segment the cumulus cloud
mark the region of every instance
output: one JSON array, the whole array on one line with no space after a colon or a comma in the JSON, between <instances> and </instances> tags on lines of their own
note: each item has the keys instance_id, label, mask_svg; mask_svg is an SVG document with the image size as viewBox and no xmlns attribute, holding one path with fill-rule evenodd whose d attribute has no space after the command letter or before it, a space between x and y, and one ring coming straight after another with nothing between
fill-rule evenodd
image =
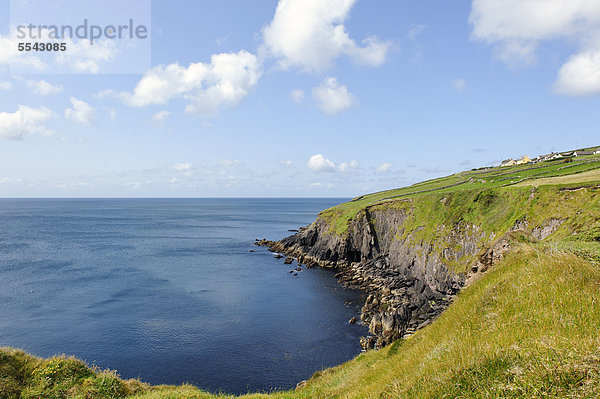
<instances>
[{"instance_id":1,"label":"cumulus cloud","mask_svg":"<svg viewBox=\"0 0 600 399\"><path fill-rule=\"evenodd\" d=\"M560 69L555 86L557 92L569 95L587 95L600 93L600 62L598 54L600 53L600 2L587 0L507 0L503 1L489 0L473 0L470 21L473 26L472 39L496 45L496 56L512 67L535 64L537 48L545 41L564 40L568 43L576 45L575 53Z\"/></svg>"},{"instance_id":2,"label":"cumulus cloud","mask_svg":"<svg viewBox=\"0 0 600 399\"><path fill-rule=\"evenodd\" d=\"M243 50L237 53L224 53L213 55L210 63L192 63L185 67L178 64L160 65L148 71L135 87L132 93L121 93L120 97L128 106L141 107L151 105L166 104L171 100L177 98L183 98L189 101L186 107L186 112L207 117L216 115L221 108L234 105L247 95L251 88L255 86L262 74L262 66L257 57L249 52Z\"/></svg>"},{"instance_id":3,"label":"cumulus cloud","mask_svg":"<svg viewBox=\"0 0 600 399\"><path fill-rule=\"evenodd\" d=\"M349 109L356 105L358 102L356 98L350 93L345 85L339 85L336 78L332 77L325 78L320 85L312 90L313 97L316 101L319 108L325 113L329 115L334 115Z\"/></svg>"},{"instance_id":4,"label":"cumulus cloud","mask_svg":"<svg viewBox=\"0 0 600 399\"><path fill-rule=\"evenodd\" d=\"M18 44L19 42L16 38L16 31L14 28L7 37L0 34L0 67L5 66L24 68L34 71L43 71L47 66L37 57L26 52L22 52L18 51Z\"/></svg>"},{"instance_id":5,"label":"cumulus cloud","mask_svg":"<svg viewBox=\"0 0 600 399\"><path fill-rule=\"evenodd\" d=\"M389 171L391 169L392 165L391 163L387 163L387 162L378 166L376 170L377 173L385 173Z\"/></svg>"},{"instance_id":6,"label":"cumulus cloud","mask_svg":"<svg viewBox=\"0 0 600 399\"><path fill-rule=\"evenodd\" d=\"M45 107L35 108L19 105L15 113L0 112L0 137L15 140L21 140L27 135L35 133L44 134L52 133L45 127L44 123L54 117L54 113Z\"/></svg>"},{"instance_id":7,"label":"cumulus cloud","mask_svg":"<svg viewBox=\"0 0 600 399\"><path fill-rule=\"evenodd\" d=\"M375 36L364 39L360 45L353 39L349 35L344 24L356 0L279 0L274 17L270 24L263 29L263 36L266 49L268 53L278 58L280 66L284 68L297 67L307 71L323 71L332 67L334 60L342 55L348 56L358 63L374 66L383 64L390 46L390 42L380 41Z\"/></svg>"},{"instance_id":8,"label":"cumulus cloud","mask_svg":"<svg viewBox=\"0 0 600 399\"><path fill-rule=\"evenodd\" d=\"M347 172L356 169L358 169L360 166L358 162L359 161L353 160L349 162L344 162L340 163L339 168L338 168L340 172Z\"/></svg>"},{"instance_id":9,"label":"cumulus cloud","mask_svg":"<svg viewBox=\"0 0 600 399\"><path fill-rule=\"evenodd\" d=\"M42 96L52 95L60 93L64 90L62 85L54 85L43 80L37 81L25 81L26 86L32 90L34 94Z\"/></svg>"},{"instance_id":10,"label":"cumulus cloud","mask_svg":"<svg viewBox=\"0 0 600 399\"><path fill-rule=\"evenodd\" d=\"M185 163L177 163L172 166L172 168L181 174L185 176L191 176L192 174L193 167L192 163L187 162Z\"/></svg>"},{"instance_id":11,"label":"cumulus cloud","mask_svg":"<svg viewBox=\"0 0 600 399\"><path fill-rule=\"evenodd\" d=\"M554 87L556 92L562 94L576 96L586 96L600 93L600 46L598 50L586 51L573 56L560 68L557 80Z\"/></svg>"},{"instance_id":12,"label":"cumulus cloud","mask_svg":"<svg viewBox=\"0 0 600 399\"><path fill-rule=\"evenodd\" d=\"M293 90L290 94L291 97L294 102L298 104L302 103L305 95L303 90L299 89L295 90Z\"/></svg>"},{"instance_id":13,"label":"cumulus cloud","mask_svg":"<svg viewBox=\"0 0 600 399\"><path fill-rule=\"evenodd\" d=\"M88 125L92 123L95 118L95 112L94 108L87 103L74 97L70 97L70 101L73 107L65 109L65 118L73 121L79 124Z\"/></svg>"},{"instance_id":14,"label":"cumulus cloud","mask_svg":"<svg viewBox=\"0 0 600 399\"><path fill-rule=\"evenodd\" d=\"M330 160L326 158L321 154L317 154L310 157L308 163L307 161L307 166L311 171L316 172L334 172L336 169L336 165Z\"/></svg>"},{"instance_id":15,"label":"cumulus cloud","mask_svg":"<svg viewBox=\"0 0 600 399\"><path fill-rule=\"evenodd\" d=\"M101 40L92 44L87 40L79 40L75 41L68 38L62 40L67 43L68 51L62 52L58 52L56 58L56 63L62 67L67 68L77 73L83 73L98 74L104 65L114 60L121 51L118 47L116 40Z\"/></svg>"},{"instance_id":16,"label":"cumulus cloud","mask_svg":"<svg viewBox=\"0 0 600 399\"><path fill-rule=\"evenodd\" d=\"M332 161L326 158L321 154L315 154L308 159L307 165L308 169L314 172L341 172L343 173L358 169L360 165L358 161L354 160L347 162L342 162L338 165Z\"/></svg>"}]
</instances>

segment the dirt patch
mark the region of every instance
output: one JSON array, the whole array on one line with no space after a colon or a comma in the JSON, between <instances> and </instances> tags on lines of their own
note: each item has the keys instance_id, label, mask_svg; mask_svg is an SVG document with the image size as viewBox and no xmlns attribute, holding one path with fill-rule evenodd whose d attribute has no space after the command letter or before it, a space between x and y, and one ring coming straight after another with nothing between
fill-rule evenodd
<instances>
[{"instance_id":1,"label":"dirt patch","mask_svg":"<svg viewBox=\"0 0 600 399\"><path fill-rule=\"evenodd\" d=\"M600 180L600 169L595 169L583 173L561 176L528 180L516 184L513 186L530 186L551 185L578 183Z\"/></svg>"}]
</instances>

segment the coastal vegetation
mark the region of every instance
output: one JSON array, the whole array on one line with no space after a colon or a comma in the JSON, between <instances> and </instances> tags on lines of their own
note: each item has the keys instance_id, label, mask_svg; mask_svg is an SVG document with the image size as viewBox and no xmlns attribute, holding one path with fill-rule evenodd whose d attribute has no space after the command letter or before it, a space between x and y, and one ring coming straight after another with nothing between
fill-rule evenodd
<instances>
[{"instance_id":1,"label":"coastal vegetation","mask_svg":"<svg viewBox=\"0 0 600 399\"><path fill-rule=\"evenodd\" d=\"M366 195L322 212L314 224L288 241L282 240L281 246L308 253L305 257L337 267L354 267L372 277L360 277L365 285L373 286L373 257L392 264L406 255L388 256L390 252L412 251L409 258L423 258L423 271L427 276L461 282L460 292L434 299L449 302L437 312L416 314L434 315L416 329L406 329L388 345L364 352L345 364L317 372L295 390L269 393L249 393L245 398L548 398L600 398L600 234L600 155L594 155L513 166L472 170L394 190ZM185 398L224 398L228 395L205 392L193 386L151 386L136 380L122 380L112 371L94 369L78 359L62 356L42 360L11 347L0 349L0 398L125 398L148 399ZM372 321L379 311L385 318L391 306L409 306L400 302L394 302L396 287L386 287L388 280L382 277L372 290L379 295L378 306L362 321ZM307 245L323 245L309 257ZM430 271L439 266L449 272ZM363 257L352 258L357 250Z\"/></svg>"}]
</instances>

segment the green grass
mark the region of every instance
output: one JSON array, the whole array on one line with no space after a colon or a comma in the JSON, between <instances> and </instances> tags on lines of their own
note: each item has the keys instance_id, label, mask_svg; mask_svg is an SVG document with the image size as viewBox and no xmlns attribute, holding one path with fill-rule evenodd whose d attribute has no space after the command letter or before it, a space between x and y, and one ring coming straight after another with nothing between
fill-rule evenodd
<instances>
[{"instance_id":1,"label":"green grass","mask_svg":"<svg viewBox=\"0 0 600 399\"><path fill-rule=\"evenodd\" d=\"M119 378L115 372L107 370L99 370L88 366L82 361L72 357L61 356L48 359L40 359L29 355L21 351L3 347L0 351L0 398L7 399L35 399L39 398L50 399L75 398L124 398L146 389L148 386L136 380L125 381Z\"/></svg>"},{"instance_id":2,"label":"green grass","mask_svg":"<svg viewBox=\"0 0 600 399\"><path fill-rule=\"evenodd\" d=\"M420 183L407 187L361 196L350 201L328 209L320 213L320 217L330 224L330 233L343 236L347 231L348 223L356 217L360 211L373 205L417 197L422 198L426 194L434 193L441 194L447 194L507 187L517 188L513 185L536 179L571 175L576 176L582 173L600 168L600 156L587 156L566 162L562 160L547 161L536 164L519 165L508 167L499 167L468 171L449 176ZM568 184L568 179L563 183Z\"/></svg>"}]
</instances>

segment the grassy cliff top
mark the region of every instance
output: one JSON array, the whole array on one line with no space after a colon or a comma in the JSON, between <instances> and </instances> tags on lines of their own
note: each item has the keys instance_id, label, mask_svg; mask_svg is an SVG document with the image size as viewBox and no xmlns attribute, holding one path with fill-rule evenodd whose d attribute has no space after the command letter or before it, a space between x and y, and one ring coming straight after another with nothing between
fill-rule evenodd
<instances>
[{"instance_id":1,"label":"grassy cliff top","mask_svg":"<svg viewBox=\"0 0 600 399\"><path fill-rule=\"evenodd\" d=\"M528 187L537 187L545 185L559 185L588 184L594 182L600 183L600 155L593 155L573 158L566 158L530 164L500 167L494 167L475 169L419 183L406 187L360 196L350 201L328 209L320 213L320 217L326 219L331 224L331 232L341 236L346 232L348 224L361 210L376 205L383 205L435 193L439 194L469 192L479 192L487 189Z\"/></svg>"}]
</instances>

